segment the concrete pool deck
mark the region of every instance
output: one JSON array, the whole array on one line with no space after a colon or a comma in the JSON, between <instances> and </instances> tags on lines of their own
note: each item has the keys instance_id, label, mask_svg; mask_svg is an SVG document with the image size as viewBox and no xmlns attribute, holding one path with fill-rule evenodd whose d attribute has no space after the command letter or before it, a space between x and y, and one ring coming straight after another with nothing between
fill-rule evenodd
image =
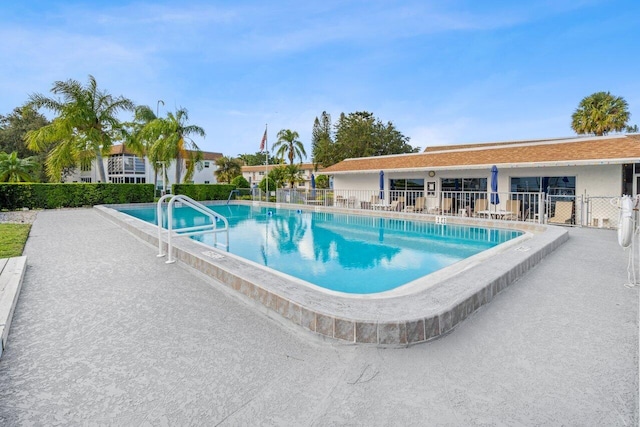
<instances>
[{"instance_id":1,"label":"concrete pool deck","mask_svg":"<svg viewBox=\"0 0 640 427\"><path fill-rule=\"evenodd\" d=\"M613 230L569 229L569 240L444 337L429 343L400 349L345 345L273 320L188 269L155 258L155 251L91 209L42 211L38 214L25 249L27 268L8 343L0 363L0 424L239 425L638 425L638 287L627 288L627 253L619 247Z\"/></svg>"},{"instance_id":2,"label":"concrete pool deck","mask_svg":"<svg viewBox=\"0 0 640 427\"><path fill-rule=\"evenodd\" d=\"M520 229L525 234L391 291L368 295L348 294L330 291L278 272L225 251L211 248L187 238L174 238L173 257L214 280L215 284L225 286L235 296L243 299L277 320L283 320L323 336L353 343L386 346L402 346L429 341L447 333L483 305L491 302L494 297L567 240L567 230L559 227L548 227L530 223L449 217L448 222L474 226ZM343 210L316 207L307 209L332 214L332 222L346 221L345 227L351 222L374 221L381 214L406 226L413 226L406 219L416 221L415 226L437 228L436 232L451 233L456 237L474 230L434 225L432 215L372 212L361 215L351 215ZM122 213L118 210L145 207L155 210L155 204L96 206L97 211L147 243L158 246L157 226ZM278 209L278 204L270 204L269 208ZM289 208L296 216L296 210ZM166 243L166 235L161 239Z\"/></svg>"}]
</instances>

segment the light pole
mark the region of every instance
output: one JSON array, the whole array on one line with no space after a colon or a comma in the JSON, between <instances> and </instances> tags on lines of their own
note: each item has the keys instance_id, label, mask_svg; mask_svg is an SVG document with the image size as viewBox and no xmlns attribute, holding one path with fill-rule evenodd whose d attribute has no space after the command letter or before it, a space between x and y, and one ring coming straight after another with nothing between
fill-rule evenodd
<instances>
[{"instance_id":1,"label":"light pole","mask_svg":"<svg viewBox=\"0 0 640 427\"><path fill-rule=\"evenodd\" d=\"M163 100L158 100L157 103L156 114L156 118L158 118L159 112L159 105L161 102L164 107L165 104Z\"/></svg>"}]
</instances>

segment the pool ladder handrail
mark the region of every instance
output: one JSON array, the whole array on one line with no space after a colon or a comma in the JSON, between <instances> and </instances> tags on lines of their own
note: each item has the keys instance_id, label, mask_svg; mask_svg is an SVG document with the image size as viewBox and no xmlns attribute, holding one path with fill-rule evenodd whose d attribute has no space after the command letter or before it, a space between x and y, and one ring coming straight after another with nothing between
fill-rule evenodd
<instances>
[{"instance_id":1,"label":"pool ladder handrail","mask_svg":"<svg viewBox=\"0 0 640 427\"><path fill-rule=\"evenodd\" d=\"M236 194L238 196L240 195L240 191L237 189L235 189L230 191L227 202L227 206L228 204L229 206L230 200L233 194Z\"/></svg>"},{"instance_id":2,"label":"pool ladder handrail","mask_svg":"<svg viewBox=\"0 0 640 427\"><path fill-rule=\"evenodd\" d=\"M167 251L168 257L166 263L172 263L176 261L172 257L172 236L179 237L197 235L209 233L214 233L214 245L218 246L217 237L217 233L226 232L226 242L224 246L227 251L229 247L229 226L228 221L225 217L187 196L183 195L169 195L161 196L157 203L158 235L158 244L159 252L157 256L162 257L166 255L163 253L162 228L163 219L162 204L166 199L170 198L167 208L168 219L167 224ZM208 217L213 222L210 224L173 229L173 210L177 201L195 210ZM218 227L218 221L223 221L224 227Z\"/></svg>"}]
</instances>

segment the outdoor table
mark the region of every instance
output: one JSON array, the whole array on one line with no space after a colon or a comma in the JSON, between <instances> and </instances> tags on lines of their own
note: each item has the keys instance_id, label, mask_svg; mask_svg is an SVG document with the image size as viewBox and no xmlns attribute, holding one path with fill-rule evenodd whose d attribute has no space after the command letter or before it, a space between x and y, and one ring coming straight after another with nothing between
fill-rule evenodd
<instances>
[{"instance_id":1,"label":"outdoor table","mask_svg":"<svg viewBox=\"0 0 640 427\"><path fill-rule=\"evenodd\" d=\"M391 205L386 203L376 203L372 205L374 210L385 210L389 209Z\"/></svg>"},{"instance_id":2,"label":"outdoor table","mask_svg":"<svg viewBox=\"0 0 640 427\"><path fill-rule=\"evenodd\" d=\"M510 214L511 214L511 211L503 210L483 210L477 212L478 215L483 216L487 218L498 219L502 219L505 215Z\"/></svg>"}]
</instances>

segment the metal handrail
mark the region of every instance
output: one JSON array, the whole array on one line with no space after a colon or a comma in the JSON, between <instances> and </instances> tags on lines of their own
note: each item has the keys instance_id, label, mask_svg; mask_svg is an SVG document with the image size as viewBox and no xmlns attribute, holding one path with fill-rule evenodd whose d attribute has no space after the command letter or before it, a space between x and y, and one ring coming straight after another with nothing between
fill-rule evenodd
<instances>
[{"instance_id":1,"label":"metal handrail","mask_svg":"<svg viewBox=\"0 0 640 427\"><path fill-rule=\"evenodd\" d=\"M228 251L229 243L229 227L228 220L223 216L185 195L165 195L159 199L157 204L158 236L159 254L156 256L161 257L165 255L162 250L162 228L163 219L162 204L166 199L170 197L167 209L168 218L167 223L167 251L168 257L166 263L172 263L176 261L172 257L172 237L175 233L175 237L190 236L208 233L214 233L214 245L218 246L217 237L217 233L226 232L226 242L224 246ZM212 222L211 224L173 229L173 209L177 201L195 210L208 217ZM218 221L222 221L224 225L223 229L218 227Z\"/></svg>"},{"instance_id":2,"label":"metal handrail","mask_svg":"<svg viewBox=\"0 0 640 427\"><path fill-rule=\"evenodd\" d=\"M230 203L231 197L234 193L239 196L240 192L238 189L233 189L235 190L231 190L227 202L227 206Z\"/></svg>"}]
</instances>

